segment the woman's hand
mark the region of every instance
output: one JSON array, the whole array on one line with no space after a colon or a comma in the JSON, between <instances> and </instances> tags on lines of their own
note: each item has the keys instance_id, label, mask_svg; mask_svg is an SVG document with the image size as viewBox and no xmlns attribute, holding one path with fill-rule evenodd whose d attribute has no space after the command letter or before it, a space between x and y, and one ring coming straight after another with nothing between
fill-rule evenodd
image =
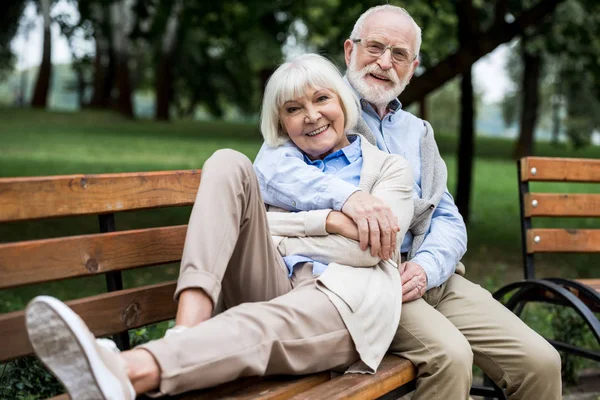
<instances>
[{"instance_id":1,"label":"woman's hand","mask_svg":"<svg viewBox=\"0 0 600 400\"><path fill-rule=\"evenodd\" d=\"M328 215L326 221L326 232L334 234L338 234L352 240L359 241L359 232L357 226L352 219L343 213L338 211L331 211Z\"/></svg>"}]
</instances>

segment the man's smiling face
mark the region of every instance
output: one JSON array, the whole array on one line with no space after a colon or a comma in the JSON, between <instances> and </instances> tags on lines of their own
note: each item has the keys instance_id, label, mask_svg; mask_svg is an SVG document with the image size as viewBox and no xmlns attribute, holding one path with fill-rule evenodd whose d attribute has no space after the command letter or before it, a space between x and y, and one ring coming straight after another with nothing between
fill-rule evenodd
<instances>
[{"instance_id":1,"label":"man's smiling face","mask_svg":"<svg viewBox=\"0 0 600 400\"><path fill-rule=\"evenodd\" d=\"M391 52L388 48L381 56L377 57L370 54L363 44L370 40L379 42L386 46L390 45L407 50L410 54L414 55L414 48L416 40L416 33L411 22L408 17L397 13L382 11L370 15L365 21L360 36L361 44L354 44L351 40L347 40L344 45L346 61L348 67L347 76L349 81L362 97L371 103L378 105L385 105L398 96L404 89L410 80L419 62L417 59L401 63L393 60Z\"/></svg>"}]
</instances>

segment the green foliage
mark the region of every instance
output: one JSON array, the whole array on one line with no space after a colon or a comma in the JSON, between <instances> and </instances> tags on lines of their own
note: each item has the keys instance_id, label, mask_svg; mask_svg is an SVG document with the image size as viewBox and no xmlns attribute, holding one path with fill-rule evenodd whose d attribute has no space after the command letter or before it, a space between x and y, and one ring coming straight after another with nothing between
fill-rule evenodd
<instances>
[{"instance_id":1,"label":"green foliage","mask_svg":"<svg viewBox=\"0 0 600 400\"><path fill-rule=\"evenodd\" d=\"M557 307L553 316L551 323L554 332L554 336L556 340L573 345L585 347L594 341L586 340L586 337L590 335L589 329L582 318L572 309L564 307ZM568 353L561 352L562 376L565 383L569 385L576 385L578 382L578 373L585 365L590 364L586 360Z\"/></svg>"},{"instance_id":2,"label":"green foliage","mask_svg":"<svg viewBox=\"0 0 600 400\"><path fill-rule=\"evenodd\" d=\"M587 0L567 0L558 6L552 20L538 25L528 32L527 43L524 50L522 42L514 48L507 63L508 74L513 83L513 89L506 94L502 102L503 115L506 123L510 124L517 121L522 109L520 94L523 71L522 61L519 55L522 51L540 55L545 65L542 71L540 101L540 112L543 118L541 122L553 126L553 132L563 131L575 147L579 148L589 144L592 133L600 127L600 50L600 4Z\"/></svg>"},{"instance_id":3,"label":"green foliage","mask_svg":"<svg viewBox=\"0 0 600 400\"><path fill-rule=\"evenodd\" d=\"M0 80L4 79L6 73L12 70L14 61L14 55L11 50L10 43L17 32L20 20L27 1L23 0L4 0L2 6L2 12L0 12Z\"/></svg>"},{"instance_id":4,"label":"green foliage","mask_svg":"<svg viewBox=\"0 0 600 400\"><path fill-rule=\"evenodd\" d=\"M44 367L38 359L32 356L20 358L2 365L0 363L0 399L30 400L37 399L43 399L57 395L63 392L63 387Z\"/></svg>"}]
</instances>

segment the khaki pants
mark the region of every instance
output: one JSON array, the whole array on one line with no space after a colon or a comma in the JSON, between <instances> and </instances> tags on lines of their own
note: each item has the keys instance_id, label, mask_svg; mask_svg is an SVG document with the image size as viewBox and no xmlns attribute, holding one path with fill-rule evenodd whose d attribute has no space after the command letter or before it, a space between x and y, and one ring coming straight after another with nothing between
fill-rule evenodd
<instances>
[{"instance_id":1,"label":"khaki pants","mask_svg":"<svg viewBox=\"0 0 600 400\"><path fill-rule=\"evenodd\" d=\"M265 209L251 162L242 154L229 150L219 150L204 164L201 182L189 223L176 293L176 298L185 288L202 288L217 305L221 298L227 310L189 330L140 346L152 354L161 368L160 393L175 394L216 385L244 376L280 374L304 374L333 369L345 369L360 358L338 312L326 295L317 289L310 262L296 268L291 280L282 258L275 247L269 233Z\"/></svg>"},{"instance_id":2,"label":"khaki pants","mask_svg":"<svg viewBox=\"0 0 600 400\"><path fill-rule=\"evenodd\" d=\"M494 299L488 291L455 273L443 286L429 290L423 298L403 304L400 325L389 351L408 359L418 367L417 387L412 399L467 399L472 381L472 363L476 364L501 387L505 388L509 399L542 400L561 399L561 363L557 351L546 341L506 308Z\"/></svg>"}]
</instances>

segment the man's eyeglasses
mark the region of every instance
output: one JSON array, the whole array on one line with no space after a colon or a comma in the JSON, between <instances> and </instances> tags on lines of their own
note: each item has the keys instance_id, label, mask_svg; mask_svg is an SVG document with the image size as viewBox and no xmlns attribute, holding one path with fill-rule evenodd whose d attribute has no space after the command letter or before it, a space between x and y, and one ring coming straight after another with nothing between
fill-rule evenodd
<instances>
[{"instance_id":1,"label":"man's eyeglasses","mask_svg":"<svg viewBox=\"0 0 600 400\"><path fill-rule=\"evenodd\" d=\"M410 51L400 46L396 46L386 45L376 40L370 39L352 39L352 42L358 44L362 45L369 54L374 57L378 58L382 56L388 48L390 49L391 55L393 61L399 64L406 64L411 62L416 59L416 55L413 56Z\"/></svg>"}]
</instances>

